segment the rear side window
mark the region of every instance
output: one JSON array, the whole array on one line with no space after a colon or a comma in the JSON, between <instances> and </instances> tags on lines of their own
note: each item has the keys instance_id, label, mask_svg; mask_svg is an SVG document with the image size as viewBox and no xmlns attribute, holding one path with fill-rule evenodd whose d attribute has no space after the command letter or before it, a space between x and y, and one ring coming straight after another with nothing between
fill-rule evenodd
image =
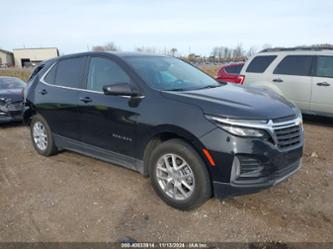
<instances>
[{"instance_id":1,"label":"rear side window","mask_svg":"<svg viewBox=\"0 0 333 249\"><path fill-rule=\"evenodd\" d=\"M56 73L55 78L55 84L61 86L69 87L74 88L81 88L82 70L84 65L85 59L85 57L77 57L75 58L65 59L58 62L57 65Z\"/></svg>"},{"instance_id":2,"label":"rear side window","mask_svg":"<svg viewBox=\"0 0 333 249\"><path fill-rule=\"evenodd\" d=\"M312 64L313 56L300 56L296 55L298 56L286 56L278 65L274 71L273 74L296 75L301 76L309 76L311 72L311 68Z\"/></svg>"},{"instance_id":3,"label":"rear side window","mask_svg":"<svg viewBox=\"0 0 333 249\"><path fill-rule=\"evenodd\" d=\"M109 59L100 57L93 57L90 62L89 72L88 76L87 89L97 91L103 91L103 86L108 85L119 83L129 83L130 81L129 77L125 71L115 62Z\"/></svg>"},{"instance_id":4,"label":"rear side window","mask_svg":"<svg viewBox=\"0 0 333 249\"><path fill-rule=\"evenodd\" d=\"M225 67L225 71L228 73L233 74L240 74L241 71L243 67L243 65L237 65L233 66L229 66Z\"/></svg>"},{"instance_id":5,"label":"rear side window","mask_svg":"<svg viewBox=\"0 0 333 249\"><path fill-rule=\"evenodd\" d=\"M329 77L333 78L333 56L321 56L317 57L317 65L315 75L319 77Z\"/></svg>"},{"instance_id":6,"label":"rear side window","mask_svg":"<svg viewBox=\"0 0 333 249\"><path fill-rule=\"evenodd\" d=\"M263 73L274 60L277 56L256 56L250 63L248 67L247 68L246 72L259 73Z\"/></svg>"}]
</instances>

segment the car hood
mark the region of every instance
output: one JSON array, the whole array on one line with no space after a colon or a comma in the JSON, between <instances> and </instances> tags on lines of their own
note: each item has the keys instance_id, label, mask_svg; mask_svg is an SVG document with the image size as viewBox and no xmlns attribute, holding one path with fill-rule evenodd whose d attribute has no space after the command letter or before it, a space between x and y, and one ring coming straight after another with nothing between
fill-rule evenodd
<instances>
[{"instance_id":1,"label":"car hood","mask_svg":"<svg viewBox=\"0 0 333 249\"><path fill-rule=\"evenodd\" d=\"M165 97L192 104L199 106L203 112L207 114L225 117L241 119L276 119L289 116L294 116L295 114L294 105L279 95L269 90L260 89L251 87L240 86L232 84L226 84L219 87L200 90L179 92L162 92Z\"/></svg>"},{"instance_id":2,"label":"car hood","mask_svg":"<svg viewBox=\"0 0 333 249\"><path fill-rule=\"evenodd\" d=\"M22 91L22 89L10 89L6 90L0 90L0 98L4 98L12 100L9 102L16 102L23 101L23 97L21 93Z\"/></svg>"}]
</instances>

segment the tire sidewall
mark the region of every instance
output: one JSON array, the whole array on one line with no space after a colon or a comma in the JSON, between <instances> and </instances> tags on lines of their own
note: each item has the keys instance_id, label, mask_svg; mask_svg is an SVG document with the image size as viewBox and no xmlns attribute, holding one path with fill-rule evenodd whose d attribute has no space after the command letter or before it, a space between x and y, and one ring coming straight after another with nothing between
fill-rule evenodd
<instances>
[{"instance_id":1,"label":"tire sidewall","mask_svg":"<svg viewBox=\"0 0 333 249\"><path fill-rule=\"evenodd\" d=\"M41 115L37 114L34 116L33 117L30 126L30 132L33 145L36 151L40 154L44 156L49 156L55 153L55 148L51 130L47 122ZM44 126L46 130L47 138L48 141L46 150L40 150L36 144L35 143L33 135L33 128L36 122L41 122Z\"/></svg>"},{"instance_id":2,"label":"tire sidewall","mask_svg":"<svg viewBox=\"0 0 333 249\"><path fill-rule=\"evenodd\" d=\"M181 140L177 139L173 139L159 145L152 153L149 162L149 173L153 187L160 197L168 204L178 209L185 210L189 210L194 208L200 205L205 201L211 196L211 187L210 180L206 166L203 161L195 150L190 146ZM184 200L175 200L168 196L161 188L156 177L156 169L158 160L164 155L169 153L175 154L183 158L187 162L193 173L195 181L195 185L194 190L191 196Z\"/></svg>"}]
</instances>

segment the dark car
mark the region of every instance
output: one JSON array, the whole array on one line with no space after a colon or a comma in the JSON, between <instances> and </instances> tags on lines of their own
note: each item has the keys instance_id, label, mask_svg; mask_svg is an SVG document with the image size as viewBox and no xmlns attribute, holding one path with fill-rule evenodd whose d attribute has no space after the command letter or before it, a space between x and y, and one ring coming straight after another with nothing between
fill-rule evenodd
<instances>
[{"instance_id":1,"label":"dark car","mask_svg":"<svg viewBox=\"0 0 333 249\"><path fill-rule=\"evenodd\" d=\"M216 79L219 81L221 81L239 84L243 84L243 83L245 79L244 75L240 75L240 73L244 65L244 63L234 63L226 65L225 65L220 68L217 73Z\"/></svg>"},{"instance_id":2,"label":"dark car","mask_svg":"<svg viewBox=\"0 0 333 249\"><path fill-rule=\"evenodd\" d=\"M23 90L26 85L24 81L14 77L0 77L0 123L5 123L15 121L22 121L23 107L24 109L23 102Z\"/></svg>"},{"instance_id":3,"label":"dark car","mask_svg":"<svg viewBox=\"0 0 333 249\"><path fill-rule=\"evenodd\" d=\"M302 118L298 109L292 104L274 93L230 84L221 84L206 74L187 63L175 58L131 53L116 53L90 52L60 57L43 63L36 68L27 88L26 102L27 108L24 115L25 122L30 125L33 145L39 154L46 156L50 156L64 149L71 150L129 168L151 178L153 187L162 199L170 205L179 209L190 209L198 206L212 196L223 197L254 192L275 185L290 176L299 168L303 147L303 135Z\"/></svg>"}]
</instances>

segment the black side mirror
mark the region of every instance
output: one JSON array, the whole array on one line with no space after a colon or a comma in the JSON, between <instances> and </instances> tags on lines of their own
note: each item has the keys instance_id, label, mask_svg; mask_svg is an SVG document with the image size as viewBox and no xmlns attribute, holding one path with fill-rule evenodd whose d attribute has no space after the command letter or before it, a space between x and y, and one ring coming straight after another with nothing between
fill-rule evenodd
<instances>
[{"instance_id":1,"label":"black side mirror","mask_svg":"<svg viewBox=\"0 0 333 249\"><path fill-rule=\"evenodd\" d=\"M138 96L138 95L137 91L133 90L129 84L130 83L117 83L115 84L110 85L106 85L103 87L103 91L105 95L122 96L128 96L133 97Z\"/></svg>"}]
</instances>

